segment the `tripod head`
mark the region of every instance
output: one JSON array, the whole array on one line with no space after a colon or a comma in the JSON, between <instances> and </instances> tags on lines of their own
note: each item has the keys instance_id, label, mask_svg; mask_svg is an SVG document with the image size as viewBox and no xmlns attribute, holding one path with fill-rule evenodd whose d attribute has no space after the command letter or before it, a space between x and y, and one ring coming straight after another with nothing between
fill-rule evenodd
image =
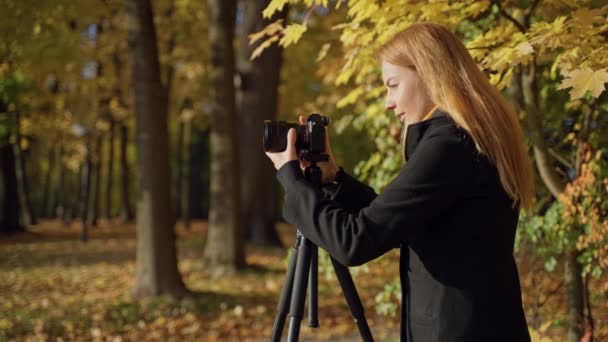
<instances>
[{"instance_id":1,"label":"tripod head","mask_svg":"<svg viewBox=\"0 0 608 342\"><path fill-rule=\"evenodd\" d=\"M329 157L326 153L312 153L308 150L304 150L300 152L300 159L309 161L312 164L304 169L304 177L317 187L321 187L322 183L322 172L321 168L316 165L317 162L322 161L327 161Z\"/></svg>"}]
</instances>

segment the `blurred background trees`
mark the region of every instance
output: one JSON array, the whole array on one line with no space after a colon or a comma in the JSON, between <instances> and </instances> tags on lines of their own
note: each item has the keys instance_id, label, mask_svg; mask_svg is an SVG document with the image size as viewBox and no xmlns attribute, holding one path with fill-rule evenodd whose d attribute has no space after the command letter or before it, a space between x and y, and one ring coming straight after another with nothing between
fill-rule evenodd
<instances>
[{"instance_id":1,"label":"blurred background trees","mask_svg":"<svg viewBox=\"0 0 608 342\"><path fill-rule=\"evenodd\" d=\"M533 213L521 214L517 253L542 265L532 272L532 280L541 282L544 272L561 272L568 299L564 312L569 341L580 341L586 331L594 333L594 303L608 300L607 168L608 106L605 84L608 80L608 7L605 1L507 0L431 1L248 0L232 1L168 0L94 0L72 1L0 0L3 17L0 28L0 231L3 236L31 230L51 220L79 226L81 240L86 241L95 227L136 220L138 267L134 292L143 296L163 293L178 297L188 294L177 267L174 230L176 223L186 228L195 220L208 220L208 234L204 234L204 267L219 276L245 266L247 241L254 245L281 246L274 224L280 219L280 195L272 166L261 149L262 120L296 120L298 115L318 112L330 115L333 153L345 169L380 190L399 170L398 123L383 108L383 87L373 50L398 31L415 21L432 21L446 25L462 38L481 68L518 110L538 173L537 205ZM539 299L526 309L532 329L540 329L544 322L539 319L545 293L523 293ZM380 305L394 299L400 288L391 282L379 299Z\"/></svg>"}]
</instances>

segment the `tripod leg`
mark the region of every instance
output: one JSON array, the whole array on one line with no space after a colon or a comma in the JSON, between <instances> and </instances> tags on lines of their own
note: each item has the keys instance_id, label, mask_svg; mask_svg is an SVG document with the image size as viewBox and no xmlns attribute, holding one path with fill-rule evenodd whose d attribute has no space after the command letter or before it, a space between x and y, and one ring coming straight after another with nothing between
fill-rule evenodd
<instances>
[{"instance_id":1,"label":"tripod leg","mask_svg":"<svg viewBox=\"0 0 608 342\"><path fill-rule=\"evenodd\" d=\"M334 258L330 258L347 303L360 332L363 341L373 341L372 335L364 315L364 309L359 297L355 286L349 271L347 267L339 263Z\"/></svg>"},{"instance_id":2,"label":"tripod leg","mask_svg":"<svg viewBox=\"0 0 608 342\"><path fill-rule=\"evenodd\" d=\"M298 252L298 246L301 242L301 238L298 237L291 256L289 262L285 278L285 281L281 292L277 309L277 315L274 322L272 333L271 341L276 342L280 341L287 314L289 309L289 303L292 293L292 289Z\"/></svg>"},{"instance_id":3,"label":"tripod leg","mask_svg":"<svg viewBox=\"0 0 608 342\"><path fill-rule=\"evenodd\" d=\"M300 326L303 315L306 292L306 287L310 268L311 254L311 242L302 236L302 241L298 249L298 255L294 279L294 283L290 307L290 322L288 334L288 341L298 341Z\"/></svg>"},{"instance_id":4,"label":"tripod leg","mask_svg":"<svg viewBox=\"0 0 608 342\"><path fill-rule=\"evenodd\" d=\"M309 316L308 321L308 327L319 328L318 313L318 247L312 243L311 248L311 261L310 265L309 286L309 308L308 312Z\"/></svg>"}]
</instances>

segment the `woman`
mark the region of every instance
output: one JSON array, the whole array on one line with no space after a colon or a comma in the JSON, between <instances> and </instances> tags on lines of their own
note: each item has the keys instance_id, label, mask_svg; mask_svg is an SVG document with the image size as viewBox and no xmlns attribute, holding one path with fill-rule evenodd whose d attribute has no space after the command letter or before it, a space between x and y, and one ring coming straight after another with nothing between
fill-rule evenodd
<instances>
[{"instance_id":1,"label":"woman","mask_svg":"<svg viewBox=\"0 0 608 342\"><path fill-rule=\"evenodd\" d=\"M427 22L412 25L389 40L379 51L383 80L387 88L386 109L393 112L404 125L403 142L405 165L393 181L377 196L373 190L337 168L328 142L329 162L322 164L326 182L338 182L339 186L329 200L303 177L295 149L295 133L293 129L288 133L288 148L284 152L267 154L278 171L277 176L285 191L283 218L299 228L307 238L345 265L359 265L374 259L396 246L401 246L400 268L403 296L401 330L401 340L413 342L488 341L530 341L522 305L519 278L513 254L514 241L520 208L529 209L533 198L533 172L516 113L482 73L462 43L445 27Z\"/></svg>"}]
</instances>

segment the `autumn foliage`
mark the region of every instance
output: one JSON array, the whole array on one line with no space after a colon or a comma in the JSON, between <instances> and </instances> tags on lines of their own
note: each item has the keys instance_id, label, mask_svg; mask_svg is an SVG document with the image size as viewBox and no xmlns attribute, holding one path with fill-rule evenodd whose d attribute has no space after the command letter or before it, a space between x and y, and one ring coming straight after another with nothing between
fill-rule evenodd
<instances>
[{"instance_id":1,"label":"autumn foliage","mask_svg":"<svg viewBox=\"0 0 608 342\"><path fill-rule=\"evenodd\" d=\"M0 151L21 151L34 203L45 203L37 213L53 217L19 235L0 238L0 340L264 340L269 337L294 228L279 224L283 247L246 246L246 269L214 280L202 263L206 221L194 219L190 231L178 224L178 267L187 288L201 295L176 301L167 298L133 299L136 242L134 224L112 220L129 205L118 205L120 179L127 179L121 192L132 195L136 183L134 130L135 122L123 0L1 1L0 41ZM334 154L343 167L380 192L403 166L398 144L399 123L384 109L384 90L375 51L392 36L414 22L435 22L450 28L464 43L480 68L517 110L537 172L536 206L533 212L520 217L515 251L521 278L524 305L533 341L563 341L574 326L578 331L572 336L599 341L608 338L608 94L608 3L595 0L467 0L459 1L363 0L271 0L260 15L267 19L289 6L288 18L276 20L248 37L255 45L250 58L257 59L274 44L285 48L279 89L278 120L294 120L300 115L318 111L331 117L330 132ZM167 92L172 172L188 170L182 177L195 179L200 193L209 180L208 133L213 123L210 95L209 8L204 0L154 0L161 78ZM398 278L398 256L393 254L353 271L374 334L389 341L397 339L401 290ZM325 258L321 258L320 297L322 330L303 329L303 337L319 340L343 337L358 340L341 294ZM77 223L82 168L90 161L102 177L105 215L97 228L91 228L88 245L79 242ZM171 179L172 196L186 198L194 191L185 184ZM0 203L16 204L14 197L6 199L7 186L0 183ZM201 195L193 207L209 209L209 195ZM122 172L110 162L120 154ZM577 274L568 274L573 265L581 267ZM573 310L579 321L569 319ZM0 179L9 172L1 168ZM241 85L248 79L239 74ZM11 190L23 192L22 185Z\"/></svg>"}]
</instances>

